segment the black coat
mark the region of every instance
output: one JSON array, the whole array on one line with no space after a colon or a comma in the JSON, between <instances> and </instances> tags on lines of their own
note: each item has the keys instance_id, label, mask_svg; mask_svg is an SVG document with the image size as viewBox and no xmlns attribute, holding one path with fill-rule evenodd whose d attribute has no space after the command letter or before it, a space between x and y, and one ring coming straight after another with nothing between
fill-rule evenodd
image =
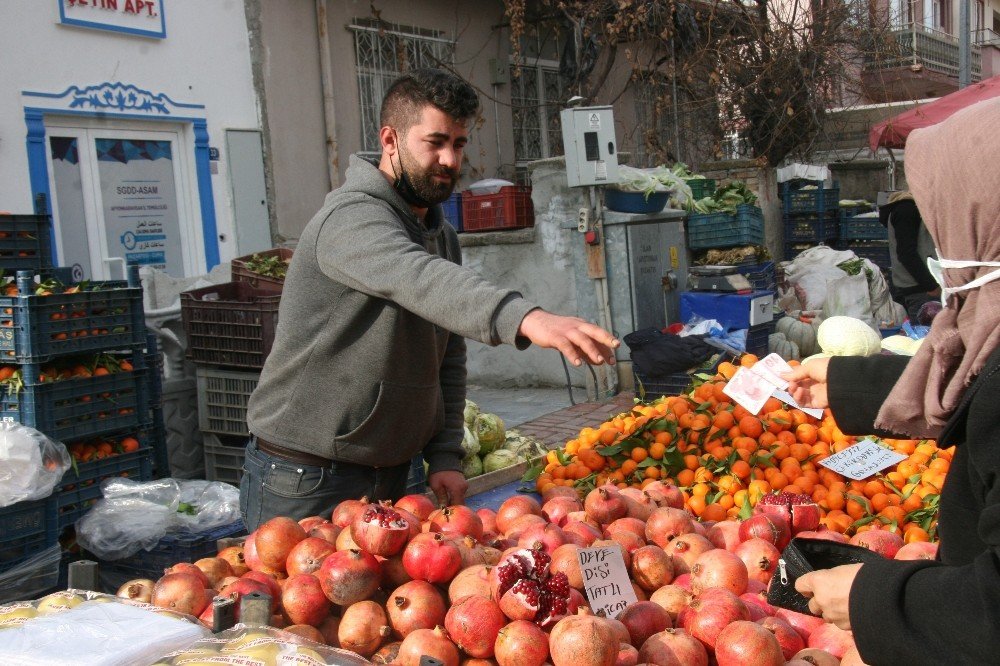
<instances>
[{"instance_id":1,"label":"black coat","mask_svg":"<svg viewBox=\"0 0 1000 666\"><path fill-rule=\"evenodd\" d=\"M873 666L884 664L1000 664L1000 403L1000 348L992 353L983 370L972 384L938 440L939 447L957 446L941 495L938 529L941 540L937 561L889 561L863 565L850 591L850 616L857 646L864 661ZM848 434L872 434L876 413L908 361L906 357L877 356L865 358L835 357L830 363L828 381L831 408L840 428Z\"/></svg>"}]
</instances>

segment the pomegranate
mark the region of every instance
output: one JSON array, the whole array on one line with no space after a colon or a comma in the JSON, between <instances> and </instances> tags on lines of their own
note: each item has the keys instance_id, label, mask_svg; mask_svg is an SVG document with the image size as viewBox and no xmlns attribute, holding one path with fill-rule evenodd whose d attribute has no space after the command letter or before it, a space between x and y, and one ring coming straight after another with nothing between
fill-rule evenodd
<instances>
[{"instance_id":1,"label":"pomegranate","mask_svg":"<svg viewBox=\"0 0 1000 666\"><path fill-rule=\"evenodd\" d=\"M405 510L416 516L421 522L426 520L436 508L432 500L424 494L410 494L402 497L394 503L394 508Z\"/></svg>"},{"instance_id":2,"label":"pomegranate","mask_svg":"<svg viewBox=\"0 0 1000 666\"><path fill-rule=\"evenodd\" d=\"M851 632L841 629L835 625L824 622L811 632L806 642L807 646L811 648L817 648L826 651L840 659L851 649L856 646Z\"/></svg>"},{"instance_id":3,"label":"pomegranate","mask_svg":"<svg viewBox=\"0 0 1000 666\"><path fill-rule=\"evenodd\" d=\"M453 603L462 597L475 594L491 598L491 567L484 565L474 565L460 571L448 585L448 599Z\"/></svg>"},{"instance_id":4,"label":"pomegranate","mask_svg":"<svg viewBox=\"0 0 1000 666\"><path fill-rule=\"evenodd\" d=\"M628 606L623 612L618 615L617 619L627 627L630 637L630 644L642 646L649 637L666 629L674 626L668 612L656 603L649 601L639 601Z\"/></svg>"},{"instance_id":5,"label":"pomegranate","mask_svg":"<svg viewBox=\"0 0 1000 666\"><path fill-rule=\"evenodd\" d=\"M290 575L313 573L318 570L326 557L336 551L333 544L321 538L309 536L296 544L289 553L285 565L286 572Z\"/></svg>"},{"instance_id":6,"label":"pomegranate","mask_svg":"<svg viewBox=\"0 0 1000 666\"><path fill-rule=\"evenodd\" d=\"M218 557L225 560L230 564L234 576L241 576L249 570L244 558L244 550L243 546L236 545L227 547L218 552Z\"/></svg>"},{"instance_id":7,"label":"pomegranate","mask_svg":"<svg viewBox=\"0 0 1000 666\"><path fill-rule=\"evenodd\" d=\"M669 628L648 638L639 650L639 657L640 661L663 666L709 666L709 657L704 645L684 629Z\"/></svg>"},{"instance_id":8,"label":"pomegranate","mask_svg":"<svg viewBox=\"0 0 1000 666\"><path fill-rule=\"evenodd\" d=\"M588 516L599 524L606 525L618 519L626 516L628 511L626 503L618 488L607 483L589 492L584 500L584 509Z\"/></svg>"},{"instance_id":9,"label":"pomegranate","mask_svg":"<svg viewBox=\"0 0 1000 666\"><path fill-rule=\"evenodd\" d=\"M656 480L645 486L643 490L662 506L683 509L685 504L683 492L673 483Z\"/></svg>"},{"instance_id":10,"label":"pomegranate","mask_svg":"<svg viewBox=\"0 0 1000 666\"><path fill-rule=\"evenodd\" d=\"M341 647L355 652L366 658L374 654L391 634L391 629L388 625L388 620L382 607L376 602L369 600L363 600L349 605L344 609L338 629L338 639Z\"/></svg>"},{"instance_id":11,"label":"pomegranate","mask_svg":"<svg viewBox=\"0 0 1000 666\"><path fill-rule=\"evenodd\" d=\"M797 661L814 666L840 666L841 660L828 652L815 648L805 648L793 655L792 661Z\"/></svg>"},{"instance_id":12,"label":"pomegranate","mask_svg":"<svg viewBox=\"0 0 1000 666\"><path fill-rule=\"evenodd\" d=\"M510 622L498 632L494 645L495 652L494 657L499 666L542 666L547 662L549 655L549 640L545 633L534 623L522 620Z\"/></svg>"},{"instance_id":13,"label":"pomegranate","mask_svg":"<svg viewBox=\"0 0 1000 666\"><path fill-rule=\"evenodd\" d=\"M783 521L789 525L793 537L801 532L816 530L820 523L820 510L818 506L809 496L804 494L781 491L763 495L758 501L754 508L754 514L764 514Z\"/></svg>"},{"instance_id":14,"label":"pomegranate","mask_svg":"<svg viewBox=\"0 0 1000 666\"><path fill-rule=\"evenodd\" d=\"M548 521L561 527L567 522L569 513L583 510L583 505L576 497L569 497L559 496L547 501L541 508L541 515Z\"/></svg>"},{"instance_id":15,"label":"pomegranate","mask_svg":"<svg viewBox=\"0 0 1000 666\"><path fill-rule=\"evenodd\" d=\"M630 644L626 643L619 643L619 648L614 665L615 666L636 666L638 662L638 650Z\"/></svg>"},{"instance_id":16,"label":"pomegranate","mask_svg":"<svg viewBox=\"0 0 1000 666\"><path fill-rule=\"evenodd\" d=\"M260 571L249 571L240 578L254 580L263 584L268 588L268 594L272 601L272 612L277 612L278 606L280 601L282 590L281 586L274 576Z\"/></svg>"},{"instance_id":17,"label":"pomegranate","mask_svg":"<svg viewBox=\"0 0 1000 666\"><path fill-rule=\"evenodd\" d=\"M219 582L226 577L235 575L231 566L227 560L216 557L207 557L197 560L194 564L207 578L209 582L209 587L214 589L218 587Z\"/></svg>"},{"instance_id":18,"label":"pomegranate","mask_svg":"<svg viewBox=\"0 0 1000 666\"><path fill-rule=\"evenodd\" d=\"M411 633L403 640L398 653L396 663L400 666L420 666L422 657L427 656L437 660L444 666L459 666L460 658L458 649L449 638L443 627L438 626L433 629L418 629Z\"/></svg>"},{"instance_id":19,"label":"pomegranate","mask_svg":"<svg viewBox=\"0 0 1000 666\"><path fill-rule=\"evenodd\" d=\"M256 592L263 595L271 596L272 592L270 587L267 584L252 578L243 578L241 577L232 583L224 586L218 591L218 596L227 597L234 597L237 602L237 613L238 611L240 598L244 595Z\"/></svg>"},{"instance_id":20,"label":"pomegranate","mask_svg":"<svg viewBox=\"0 0 1000 666\"><path fill-rule=\"evenodd\" d=\"M612 546L617 547L622 556L626 569L631 569L631 556L630 551L625 548L619 543L613 540L598 539L592 543L592 547L603 547Z\"/></svg>"},{"instance_id":21,"label":"pomegranate","mask_svg":"<svg viewBox=\"0 0 1000 666\"><path fill-rule=\"evenodd\" d=\"M385 504L370 504L363 510L356 513L351 525L351 536L354 541L361 549L374 555L388 557L398 553L402 550L410 536L410 525L396 510Z\"/></svg>"},{"instance_id":22,"label":"pomegranate","mask_svg":"<svg viewBox=\"0 0 1000 666\"><path fill-rule=\"evenodd\" d=\"M822 539L843 543L847 543L849 540L847 536L837 531L822 527L817 530L811 531L805 531L801 532L796 535L799 538Z\"/></svg>"},{"instance_id":23,"label":"pomegranate","mask_svg":"<svg viewBox=\"0 0 1000 666\"><path fill-rule=\"evenodd\" d=\"M413 579L406 571L402 563L402 555L401 553L388 558L376 558L380 562L382 573L382 586L386 589L393 589Z\"/></svg>"},{"instance_id":24,"label":"pomegranate","mask_svg":"<svg viewBox=\"0 0 1000 666\"><path fill-rule=\"evenodd\" d=\"M780 558L780 551L771 543L759 538L751 538L739 544L732 552L743 561L750 578L765 584L769 582Z\"/></svg>"},{"instance_id":25,"label":"pomegranate","mask_svg":"<svg viewBox=\"0 0 1000 666\"><path fill-rule=\"evenodd\" d=\"M548 524L544 518L538 515L532 514L526 514L515 519L510 527L503 535L506 539L515 543L526 530L533 526L544 526Z\"/></svg>"},{"instance_id":26,"label":"pomegranate","mask_svg":"<svg viewBox=\"0 0 1000 666\"><path fill-rule=\"evenodd\" d=\"M761 513L754 515L740 523L739 536L741 541L746 541L752 538L761 538L775 545L778 550L782 551L791 539L791 534L789 524L781 518Z\"/></svg>"},{"instance_id":27,"label":"pomegranate","mask_svg":"<svg viewBox=\"0 0 1000 666\"><path fill-rule=\"evenodd\" d=\"M543 503L557 496L564 496L579 499L581 498L580 493L574 488L562 486L552 486L542 494L542 499Z\"/></svg>"},{"instance_id":28,"label":"pomegranate","mask_svg":"<svg viewBox=\"0 0 1000 666\"><path fill-rule=\"evenodd\" d=\"M496 512L496 522L497 528L501 533L505 533L516 519L524 515L530 514L542 516L542 508L538 501L529 495L518 494L505 499Z\"/></svg>"},{"instance_id":29,"label":"pomegranate","mask_svg":"<svg viewBox=\"0 0 1000 666\"><path fill-rule=\"evenodd\" d=\"M315 574L319 580L328 599L336 605L347 606L370 597L381 584L381 566L373 555L357 549L343 551L337 551L324 559L320 568Z\"/></svg>"},{"instance_id":30,"label":"pomegranate","mask_svg":"<svg viewBox=\"0 0 1000 666\"><path fill-rule=\"evenodd\" d=\"M938 544L935 543L915 541L904 545L896 552L894 559L899 560L914 560L921 559L934 560L937 558Z\"/></svg>"},{"instance_id":31,"label":"pomegranate","mask_svg":"<svg viewBox=\"0 0 1000 666\"><path fill-rule=\"evenodd\" d=\"M695 532L691 514L684 510L667 506L655 509L648 519L646 524L645 535L648 542L655 544L667 550L666 544L678 536Z\"/></svg>"},{"instance_id":32,"label":"pomegranate","mask_svg":"<svg viewBox=\"0 0 1000 666\"><path fill-rule=\"evenodd\" d=\"M480 539L483 535L484 530L482 521L476 513L466 506L460 505L455 505L442 508L435 511L428 517L429 531L442 533L450 537L471 536L475 539Z\"/></svg>"},{"instance_id":33,"label":"pomegranate","mask_svg":"<svg viewBox=\"0 0 1000 666\"><path fill-rule=\"evenodd\" d=\"M340 551L356 549L360 549L360 546L354 541L350 525L348 528L342 529L336 538L335 545L336 550Z\"/></svg>"},{"instance_id":34,"label":"pomegranate","mask_svg":"<svg viewBox=\"0 0 1000 666\"><path fill-rule=\"evenodd\" d=\"M558 547L567 543L566 536L561 528L553 524L546 524L544 525L535 525L528 528L521 534L518 540L517 545L522 548L531 548L540 543L544 549L550 554Z\"/></svg>"},{"instance_id":35,"label":"pomegranate","mask_svg":"<svg viewBox=\"0 0 1000 666\"><path fill-rule=\"evenodd\" d=\"M417 629L429 629L443 623L446 612L445 601L440 591L434 586L424 580L413 580L398 587L390 594L386 607L389 623L397 637L402 638Z\"/></svg>"},{"instance_id":36,"label":"pomegranate","mask_svg":"<svg viewBox=\"0 0 1000 666\"><path fill-rule=\"evenodd\" d=\"M676 576L675 577L672 584L680 587L685 590L689 592L691 591L691 576L689 572L687 573L683 573Z\"/></svg>"},{"instance_id":37,"label":"pomegranate","mask_svg":"<svg viewBox=\"0 0 1000 666\"><path fill-rule=\"evenodd\" d=\"M599 533L603 535L603 531L602 526L590 517L585 511L581 510L582 511L574 511L567 514L566 518L568 523L574 521L586 524L598 530Z\"/></svg>"},{"instance_id":38,"label":"pomegranate","mask_svg":"<svg viewBox=\"0 0 1000 666\"><path fill-rule=\"evenodd\" d=\"M617 657L619 642L615 640L614 630L601 618L583 615L572 615L559 620L552 629L549 638L549 649L551 661L554 666L614 666Z\"/></svg>"},{"instance_id":39,"label":"pomegranate","mask_svg":"<svg viewBox=\"0 0 1000 666\"><path fill-rule=\"evenodd\" d=\"M330 614L331 605L329 600L325 595L318 579L312 574L305 573L291 576L286 580L281 593L281 607L288 622L292 624L303 624L317 626Z\"/></svg>"},{"instance_id":40,"label":"pomegranate","mask_svg":"<svg viewBox=\"0 0 1000 666\"><path fill-rule=\"evenodd\" d=\"M773 633L778 642L782 652L784 659L788 660L805 647L805 642L795 629L785 621L779 618L771 616L767 616L758 622L764 628Z\"/></svg>"},{"instance_id":41,"label":"pomegranate","mask_svg":"<svg viewBox=\"0 0 1000 666\"><path fill-rule=\"evenodd\" d=\"M614 534L622 532L627 532L639 537L645 544L645 521L640 520L626 516L618 519L607 525L604 529L604 534L605 538L612 538Z\"/></svg>"},{"instance_id":42,"label":"pomegranate","mask_svg":"<svg viewBox=\"0 0 1000 666\"><path fill-rule=\"evenodd\" d=\"M800 613L782 608L776 608L774 615L784 620L794 628L807 643L811 633L817 628L824 624L824 620L814 616Z\"/></svg>"},{"instance_id":43,"label":"pomegranate","mask_svg":"<svg viewBox=\"0 0 1000 666\"><path fill-rule=\"evenodd\" d=\"M204 573L201 578L192 573L180 572L166 574L155 583L151 597L151 603L156 606L195 616L199 616L210 603L210 597L205 594Z\"/></svg>"},{"instance_id":44,"label":"pomegranate","mask_svg":"<svg viewBox=\"0 0 1000 666\"><path fill-rule=\"evenodd\" d=\"M673 559L663 549L655 545L646 545L631 551L632 560L630 569L632 580L648 593L651 593L673 581L674 570Z\"/></svg>"},{"instance_id":45,"label":"pomegranate","mask_svg":"<svg viewBox=\"0 0 1000 666\"><path fill-rule=\"evenodd\" d=\"M749 612L744 603L728 589L717 588L708 590L690 603L689 608L680 614L678 620L689 633L703 643L707 650L712 651L717 638L722 630L732 622L740 620L749 620Z\"/></svg>"},{"instance_id":46,"label":"pomegranate","mask_svg":"<svg viewBox=\"0 0 1000 666\"><path fill-rule=\"evenodd\" d=\"M566 575L570 587L579 590L584 590L584 583L581 569L579 563L579 555L580 547L574 544L564 544L553 551L551 554L550 572L554 574L560 572Z\"/></svg>"},{"instance_id":47,"label":"pomegranate","mask_svg":"<svg viewBox=\"0 0 1000 666\"><path fill-rule=\"evenodd\" d=\"M652 495L641 489L629 487L621 490L621 493L625 500L627 511L626 516L632 518L640 520L644 523L655 509L664 506L668 506L665 500L660 497Z\"/></svg>"},{"instance_id":48,"label":"pomegranate","mask_svg":"<svg viewBox=\"0 0 1000 666\"><path fill-rule=\"evenodd\" d=\"M393 664L397 661L399 649L401 645L401 641L395 641L383 645L371 658L372 664Z\"/></svg>"},{"instance_id":49,"label":"pomegranate","mask_svg":"<svg viewBox=\"0 0 1000 666\"><path fill-rule=\"evenodd\" d=\"M491 535L495 536L501 533L497 525L497 515L495 511L487 507L482 507L474 511L483 523L483 540L485 541L487 535Z\"/></svg>"},{"instance_id":50,"label":"pomegranate","mask_svg":"<svg viewBox=\"0 0 1000 666\"><path fill-rule=\"evenodd\" d=\"M342 529L328 521L315 526L307 532L307 536L322 539L330 543L335 545Z\"/></svg>"},{"instance_id":51,"label":"pomegranate","mask_svg":"<svg viewBox=\"0 0 1000 666\"><path fill-rule=\"evenodd\" d=\"M150 579L132 579L121 585L116 593L117 597L143 603L151 603L151 600L155 582Z\"/></svg>"},{"instance_id":52,"label":"pomegranate","mask_svg":"<svg viewBox=\"0 0 1000 666\"><path fill-rule=\"evenodd\" d=\"M458 573L462 565L462 559L461 552L456 544L439 532L423 533L413 538L406 546L403 552L402 562L405 570L412 578L438 584L446 584Z\"/></svg>"},{"instance_id":53,"label":"pomegranate","mask_svg":"<svg viewBox=\"0 0 1000 666\"><path fill-rule=\"evenodd\" d=\"M550 573L551 557L542 548L510 550L491 571L491 595L494 600L499 600L499 605L504 614L512 620L530 620L543 627L551 626L567 613L570 588L567 576L563 572Z\"/></svg>"},{"instance_id":54,"label":"pomegranate","mask_svg":"<svg viewBox=\"0 0 1000 666\"><path fill-rule=\"evenodd\" d=\"M718 635L715 645L715 658L718 666L784 666L785 660L780 645L774 635L766 628L753 622L738 620L725 627Z\"/></svg>"},{"instance_id":55,"label":"pomegranate","mask_svg":"<svg viewBox=\"0 0 1000 666\"><path fill-rule=\"evenodd\" d=\"M740 523L732 520L726 520L715 523L706 530L706 537L715 547L731 551L741 542L739 535Z\"/></svg>"},{"instance_id":56,"label":"pomegranate","mask_svg":"<svg viewBox=\"0 0 1000 666\"><path fill-rule=\"evenodd\" d=\"M359 500L350 499L343 501L336 506L331 515L331 522L341 529L348 529L355 518L355 514L361 511L370 504L368 497L363 497Z\"/></svg>"},{"instance_id":57,"label":"pomegranate","mask_svg":"<svg viewBox=\"0 0 1000 666\"><path fill-rule=\"evenodd\" d=\"M871 529L856 534L849 540L850 544L864 547L877 553L886 558L893 559L900 548L904 545L902 537L897 533L883 527L877 522L872 524Z\"/></svg>"},{"instance_id":58,"label":"pomegranate","mask_svg":"<svg viewBox=\"0 0 1000 666\"><path fill-rule=\"evenodd\" d=\"M499 561L501 555L501 551L495 548L483 545L470 536L466 536L454 540L460 551L462 562L461 568L463 569L476 564L483 564L492 565Z\"/></svg>"},{"instance_id":59,"label":"pomegranate","mask_svg":"<svg viewBox=\"0 0 1000 666\"><path fill-rule=\"evenodd\" d=\"M689 533L678 536L666 545L664 549L671 557L675 575L689 573L695 561L704 553L714 549L714 547L706 537L693 533Z\"/></svg>"},{"instance_id":60,"label":"pomegranate","mask_svg":"<svg viewBox=\"0 0 1000 666\"><path fill-rule=\"evenodd\" d=\"M293 624L283 627L283 631L298 635L320 644L324 644L324 638L322 633L317 628L307 624Z\"/></svg>"},{"instance_id":61,"label":"pomegranate","mask_svg":"<svg viewBox=\"0 0 1000 666\"><path fill-rule=\"evenodd\" d=\"M323 635L325 644L334 647L339 647L338 631L340 622L340 618L333 615L328 615L320 624L318 628Z\"/></svg>"},{"instance_id":62,"label":"pomegranate","mask_svg":"<svg viewBox=\"0 0 1000 666\"><path fill-rule=\"evenodd\" d=\"M840 662L840 666L868 666L861 657L857 647L853 647L844 654Z\"/></svg>"},{"instance_id":63,"label":"pomegranate","mask_svg":"<svg viewBox=\"0 0 1000 666\"><path fill-rule=\"evenodd\" d=\"M676 624L677 617L680 611L687 606L691 596L690 592L679 586L672 584L668 584L654 591L650 596L649 601L656 603L666 610Z\"/></svg>"},{"instance_id":64,"label":"pomegranate","mask_svg":"<svg viewBox=\"0 0 1000 666\"><path fill-rule=\"evenodd\" d=\"M567 520L563 525L563 530L569 539L575 536L583 543L577 543L582 547L589 547L595 540L600 539L602 535L599 530L588 523L572 520Z\"/></svg>"},{"instance_id":65,"label":"pomegranate","mask_svg":"<svg viewBox=\"0 0 1000 666\"><path fill-rule=\"evenodd\" d=\"M740 598L746 605L751 612L752 617L755 621L764 617L774 616L776 609L767 602L767 596L765 590L755 592L749 591L741 595ZM756 613L757 617L753 617Z\"/></svg>"},{"instance_id":66,"label":"pomegranate","mask_svg":"<svg viewBox=\"0 0 1000 666\"><path fill-rule=\"evenodd\" d=\"M307 534L313 528L318 525L329 521L322 517L313 515L298 520L299 524Z\"/></svg>"},{"instance_id":67,"label":"pomegranate","mask_svg":"<svg viewBox=\"0 0 1000 666\"><path fill-rule=\"evenodd\" d=\"M269 520L258 527L254 534L254 543L256 552L263 566L281 572L285 572L285 562L289 553L296 544L306 538L306 533L296 521L287 517L279 516Z\"/></svg>"},{"instance_id":68,"label":"pomegranate","mask_svg":"<svg viewBox=\"0 0 1000 666\"><path fill-rule=\"evenodd\" d=\"M194 564L187 562L179 562L164 570L164 574L177 573L188 573L193 575L201 581L203 588L214 588L208 576L198 567Z\"/></svg>"},{"instance_id":69,"label":"pomegranate","mask_svg":"<svg viewBox=\"0 0 1000 666\"><path fill-rule=\"evenodd\" d=\"M457 601L448 610L443 624L450 637L464 653L476 658L488 658L494 656L494 642L499 631L509 622L498 605L487 597L471 595Z\"/></svg>"}]
</instances>

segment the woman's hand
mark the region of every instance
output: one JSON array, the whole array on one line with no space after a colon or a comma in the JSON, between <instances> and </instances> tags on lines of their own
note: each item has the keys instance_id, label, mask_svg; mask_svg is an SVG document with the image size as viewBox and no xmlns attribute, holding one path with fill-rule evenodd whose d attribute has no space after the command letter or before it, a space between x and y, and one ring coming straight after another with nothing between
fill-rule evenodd
<instances>
[{"instance_id":1,"label":"woman's hand","mask_svg":"<svg viewBox=\"0 0 1000 666\"><path fill-rule=\"evenodd\" d=\"M790 372L785 373L781 376L790 383L787 390L799 405L814 408L825 408L829 406L827 383L827 374L830 357L813 360L793 368Z\"/></svg>"},{"instance_id":2,"label":"woman's hand","mask_svg":"<svg viewBox=\"0 0 1000 666\"><path fill-rule=\"evenodd\" d=\"M796 580L795 587L798 592L809 599L809 611L845 630L850 630L849 601L850 589L862 564L851 564L805 574Z\"/></svg>"}]
</instances>

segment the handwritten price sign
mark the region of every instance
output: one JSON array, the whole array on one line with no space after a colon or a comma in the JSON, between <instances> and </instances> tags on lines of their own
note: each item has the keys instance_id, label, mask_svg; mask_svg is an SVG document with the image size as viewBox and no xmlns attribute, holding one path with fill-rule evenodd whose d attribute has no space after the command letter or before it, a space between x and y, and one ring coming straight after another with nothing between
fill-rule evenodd
<instances>
[{"instance_id":1,"label":"handwritten price sign","mask_svg":"<svg viewBox=\"0 0 1000 666\"><path fill-rule=\"evenodd\" d=\"M820 464L838 473L855 480L861 480L873 475L882 470L895 465L907 457L882 446L874 441L865 439L821 461Z\"/></svg>"},{"instance_id":2,"label":"handwritten price sign","mask_svg":"<svg viewBox=\"0 0 1000 666\"><path fill-rule=\"evenodd\" d=\"M578 557L589 603L593 612L614 619L630 605L636 603L637 598L629 577L620 549L616 545L606 547L586 548L579 550Z\"/></svg>"}]
</instances>

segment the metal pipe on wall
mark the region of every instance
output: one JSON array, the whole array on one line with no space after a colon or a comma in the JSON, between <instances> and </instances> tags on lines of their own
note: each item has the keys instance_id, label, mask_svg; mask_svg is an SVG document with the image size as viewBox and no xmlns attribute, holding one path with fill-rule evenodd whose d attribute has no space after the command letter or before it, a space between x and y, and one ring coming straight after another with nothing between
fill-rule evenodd
<instances>
[{"instance_id":1,"label":"metal pipe on wall","mask_svg":"<svg viewBox=\"0 0 1000 666\"><path fill-rule=\"evenodd\" d=\"M327 159L328 177L331 191L340 186L338 148L336 136L336 118L333 91L333 80L328 27L327 0L316 0L318 46L321 70L321 83L325 129L325 141L327 149Z\"/></svg>"}]
</instances>

